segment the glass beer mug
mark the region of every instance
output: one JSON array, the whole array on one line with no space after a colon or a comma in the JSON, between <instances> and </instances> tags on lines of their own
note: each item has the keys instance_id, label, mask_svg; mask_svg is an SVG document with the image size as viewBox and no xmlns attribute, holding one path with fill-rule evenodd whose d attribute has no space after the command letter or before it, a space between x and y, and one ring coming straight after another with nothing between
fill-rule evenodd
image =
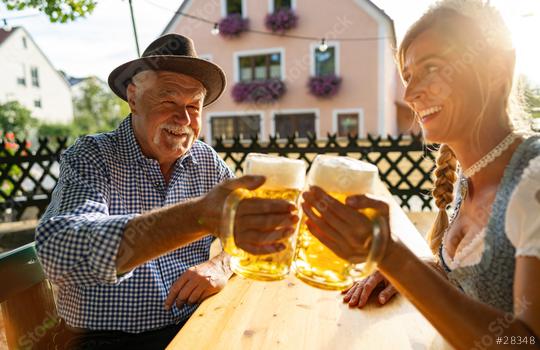
<instances>
[{"instance_id":1,"label":"glass beer mug","mask_svg":"<svg viewBox=\"0 0 540 350\"><path fill-rule=\"evenodd\" d=\"M351 263L339 257L312 235L306 225L306 217L302 218L297 240L294 264L296 277L308 284L323 289L340 290L350 286L353 282L354 277L366 276L374 271L374 248L379 249L381 238L379 232L379 228L375 219L375 210L365 209L362 213L371 219L374 225L370 251L365 263L357 265ZM340 202L345 203L346 198L351 195L374 193L374 186L378 173L377 167L369 163L347 157L338 156L318 155L313 162L307 178L307 185L317 185Z\"/></svg>"},{"instance_id":2,"label":"glass beer mug","mask_svg":"<svg viewBox=\"0 0 540 350\"><path fill-rule=\"evenodd\" d=\"M231 255L230 266L234 272L248 278L267 281L284 279L289 273L294 253L294 246L296 233L280 243L285 244L285 249L276 253L261 255L253 255L237 247L234 241L234 224L237 206L242 199L251 198L284 199L298 205L300 194L304 187L306 167L304 160L295 160L282 157L271 156L262 154L251 153L247 156L243 175L264 175L266 179L265 183L257 189L252 191L241 189L233 191L227 198L223 211L220 235L224 251Z\"/></svg>"}]
</instances>

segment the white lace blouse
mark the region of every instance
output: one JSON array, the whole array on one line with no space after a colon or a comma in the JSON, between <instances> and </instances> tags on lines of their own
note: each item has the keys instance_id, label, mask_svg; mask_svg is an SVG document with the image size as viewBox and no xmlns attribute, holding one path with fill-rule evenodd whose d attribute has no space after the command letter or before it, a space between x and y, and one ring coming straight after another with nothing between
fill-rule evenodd
<instances>
[{"instance_id":1,"label":"white lace blouse","mask_svg":"<svg viewBox=\"0 0 540 350\"><path fill-rule=\"evenodd\" d=\"M511 196L506 212L505 227L505 231L508 238L516 250L515 256L526 256L540 258L540 155L529 162L529 166L524 171L521 179ZM444 242L442 251L444 261L451 270L461 267L474 265L480 262L484 248L485 229L472 237L465 237L456 250L453 260L449 255Z\"/></svg>"}]
</instances>

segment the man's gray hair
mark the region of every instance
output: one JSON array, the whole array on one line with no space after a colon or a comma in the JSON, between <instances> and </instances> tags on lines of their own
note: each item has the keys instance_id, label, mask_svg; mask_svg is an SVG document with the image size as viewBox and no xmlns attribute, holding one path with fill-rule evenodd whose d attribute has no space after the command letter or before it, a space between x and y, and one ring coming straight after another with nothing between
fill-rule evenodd
<instances>
[{"instance_id":1,"label":"man's gray hair","mask_svg":"<svg viewBox=\"0 0 540 350\"><path fill-rule=\"evenodd\" d=\"M136 75L132 77L132 82L136 87L136 98L139 99L147 89L152 88L158 80L160 71L145 70L136 74ZM202 91L202 100L206 95L207 91L205 87L201 83ZM182 81L184 79L187 83L187 79L181 76L178 76L178 80Z\"/></svg>"}]
</instances>

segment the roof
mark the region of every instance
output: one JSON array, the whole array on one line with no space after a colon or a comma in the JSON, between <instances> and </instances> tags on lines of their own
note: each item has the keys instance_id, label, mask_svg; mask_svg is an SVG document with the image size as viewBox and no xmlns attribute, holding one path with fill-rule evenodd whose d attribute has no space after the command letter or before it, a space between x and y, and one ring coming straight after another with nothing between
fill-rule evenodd
<instances>
[{"instance_id":1,"label":"roof","mask_svg":"<svg viewBox=\"0 0 540 350\"><path fill-rule=\"evenodd\" d=\"M0 28L0 46L15 30L19 27L15 27L9 31L4 30L6 29Z\"/></svg>"},{"instance_id":2,"label":"roof","mask_svg":"<svg viewBox=\"0 0 540 350\"><path fill-rule=\"evenodd\" d=\"M378 12L387 20L391 27L392 43L395 48L396 46L395 28L393 19L383 10L371 1L369 0L365 0L366 2Z\"/></svg>"},{"instance_id":3,"label":"roof","mask_svg":"<svg viewBox=\"0 0 540 350\"><path fill-rule=\"evenodd\" d=\"M166 26L162 32L161 35L164 35L170 32L171 28L178 17L182 13L184 9L190 1L191 0L183 0L181 4L176 12Z\"/></svg>"},{"instance_id":4,"label":"roof","mask_svg":"<svg viewBox=\"0 0 540 350\"><path fill-rule=\"evenodd\" d=\"M6 31L0 27L0 45L16 31L21 30L23 31L25 36L28 38L31 43L43 57L51 68L58 74L63 81L68 87L70 86L64 75L57 71L52 63L35 41L28 31L22 26L14 27L11 31Z\"/></svg>"}]
</instances>

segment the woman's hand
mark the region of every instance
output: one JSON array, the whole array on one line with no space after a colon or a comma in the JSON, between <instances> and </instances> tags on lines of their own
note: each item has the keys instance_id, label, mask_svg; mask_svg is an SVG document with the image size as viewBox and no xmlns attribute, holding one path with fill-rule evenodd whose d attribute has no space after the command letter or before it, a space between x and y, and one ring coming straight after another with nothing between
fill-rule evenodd
<instances>
[{"instance_id":1,"label":"woman's hand","mask_svg":"<svg viewBox=\"0 0 540 350\"><path fill-rule=\"evenodd\" d=\"M372 220L357 210L364 209L372 209L376 211L378 216L382 218L381 234L390 235L388 222L389 210L388 204L374 197L365 195L357 195L348 197L344 205L317 186L312 186L309 191L304 192L302 208L307 218L306 224L312 234L337 255L354 264L365 262L371 246L373 225Z\"/></svg>"},{"instance_id":2,"label":"woman's hand","mask_svg":"<svg viewBox=\"0 0 540 350\"><path fill-rule=\"evenodd\" d=\"M348 303L350 307L356 307L361 308L365 306L371 295L378 286L383 285L384 289L380 291L377 298L380 304L383 305L387 303L394 295L398 293L397 291L380 272L376 271L365 279L356 282L349 288L343 291L342 294L346 294L343 299L344 303Z\"/></svg>"}]
</instances>

